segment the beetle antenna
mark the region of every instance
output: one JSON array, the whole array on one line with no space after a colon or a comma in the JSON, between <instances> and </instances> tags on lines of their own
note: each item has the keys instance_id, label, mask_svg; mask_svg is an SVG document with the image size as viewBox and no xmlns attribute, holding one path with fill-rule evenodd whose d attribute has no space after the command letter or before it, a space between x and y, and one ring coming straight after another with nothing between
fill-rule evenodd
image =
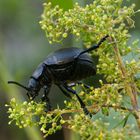
<instances>
[{"instance_id":1,"label":"beetle antenna","mask_svg":"<svg viewBox=\"0 0 140 140\"><path fill-rule=\"evenodd\" d=\"M8 81L8 84L15 84L27 90L28 92L29 90L30 89L17 82L13 81Z\"/></svg>"},{"instance_id":2,"label":"beetle antenna","mask_svg":"<svg viewBox=\"0 0 140 140\"><path fill-rule=\"evenodd\" d=\"M80 53L78 57L82 54L85 53L89 52L98 48L99 48L99 46L110 36L108 35L105 36L98 42L99 43L93 46L88 49L85 50Z\"/></svg>"}]
</instances>

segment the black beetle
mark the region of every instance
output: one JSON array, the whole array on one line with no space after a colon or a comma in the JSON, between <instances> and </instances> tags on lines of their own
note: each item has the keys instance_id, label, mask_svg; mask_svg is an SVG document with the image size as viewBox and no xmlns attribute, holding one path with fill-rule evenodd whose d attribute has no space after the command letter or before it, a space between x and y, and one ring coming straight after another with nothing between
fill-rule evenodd
<instances>
[{"instance_id":1,"label":"black beetle","mask_svg":"<svg viewBox=\"0 0 140 140\"><path fill-rule=\"evenodd\" d=\"M75 94L85 114L89 114L89 112L85 106L85 105L81 99L78 95L75 90L72 89L72 85L68 85L71 83L80 83L78 81L90 76L94 75L96 74L96 70L93 66L93 61L89 55L88 56L88 52L89 52L96 49L105 41L108 36L107 34L106 36L101 39L97 45L95 45L88 49L82 50L84 49L74 48L75 47L67 48L63 48L56 51L49 55L45 60L45 61L40 64L34 72L30 78L28 86L26 87L14 81L8 81L8 83L16 84L22 87L28 91L27 94L30 99L33 99L38 95L41 88L44 88L44 93L41 101L45 101L46 103L47 110L51 110L51 107L50 102L48 96L52 83L57 85L61 90L67 97L71 98L69 92ZM85 87L89 87L87 86L85 85Z\"/></svg>"}]
</instances>

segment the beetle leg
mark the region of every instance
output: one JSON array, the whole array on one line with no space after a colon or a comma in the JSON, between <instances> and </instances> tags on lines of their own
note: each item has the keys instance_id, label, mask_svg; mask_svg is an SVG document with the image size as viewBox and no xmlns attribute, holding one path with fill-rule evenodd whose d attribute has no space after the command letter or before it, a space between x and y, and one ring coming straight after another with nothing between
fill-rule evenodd
<instances>
[{"instance_id":1,"label":"beetle leg","mask_svg":"<svg viewBox=\"0 0 140 140\"><path fill-rule=\"evenodd\" d=\"M85 89L83 89L84 91L89 93L90 92L92 91L89 85L86 84L81 82L82 81L78 81L77 84L82 85L83 85Z\"/></svg>"},{"instance_id":2,"label":"beetle leg","mask_svg":"<svg viewBox=\"0 0 140 140\"><path fill-rule=\"evenodd\" d=\"M70 93L68 93L63 89L61 85L57 85L60 89L64 95L71 99L71 96L68 94Z\"/></svg>"},{"instance_id":3,"label":"beetle leg","mask_svg":"<svg viewBox=\"0 0 140 140\"><path fill-rule=\"evenodd\" d=\"M51 111L51 107L50 98L49 100L48 95L50 90L50 86L49 88L45 86L44 89L44 93L41 99L42 101L46 103L46 107L47 111Z\"/></svg>"},{"instance_id":4,"label":"beetle leg","mask_svg":"<svg viewBox=\"0 0 140 140\"><path fill-rule=\"evenodd\" d=\"M75 84L81 85L85 86L83 87L91 91L90 86L80 81L76 82L78 83L72 83L68 84L70 83L66 84L69 86L67 87L73 87L77 85ZM85 92L85 89L84 90Z\"/></svg>"},{"instance_id":5,"label":"beetle leg","mask_svg":"<svg viewBox=\"0 0 140 140\"><path fill-rule=\"evenodd\" d=\"M77 85L75 84L82 85L87 89L90 89L90 86L80 81L76 82L78 83L69 83L68 84L67 83L68 87L73 87Z\"/></svg>"},{"instance_id":6,"label":"beetle leg","mask_svg":"<svg viewBox=\"0 0 140 140\"><path fill-rule=\"evenodd\" d=\"M99 46L110 36L108 35L105 36L98 42L99 43L81 52L78 56L79 57L81 55L85 53L87 53L98 48L99 48Z\"/></svg>"},{"instance_id":7,"label":"beetle leg","mask_svg":"<svg viewBox=\"0 0 140 140\"><path fill-rule=\"evenodd\" d=\"M76 86L76 83L64 83L67 84L68 87L72 87Z\"/></svg>"},{"instance_id":8,"label":"beetle leg","mask_svg":"<svg viewBox=\"0 0 140 140\"><path fill-rule=\"evenodd\" d=\"M72 89L66 85L64 85L64 88L68 91L76 95L77 98L81 106L81 107L83 110L85 114L86 115L90 115L91 118L92 116L93 115L89 112L81 98L79 97L75 90Z\"/></svg>"},{"instance_id":9,"label":"beetle leg","mask_svg":"<svg viewBox=\"0 0 140 140\"><path fill-rule=\"evenodd\" d=\"M90 86L86 84L81 82L81 81L76 82L80 85L83 85L86 89L90 89Z\"/></svg>"}]
</instances>

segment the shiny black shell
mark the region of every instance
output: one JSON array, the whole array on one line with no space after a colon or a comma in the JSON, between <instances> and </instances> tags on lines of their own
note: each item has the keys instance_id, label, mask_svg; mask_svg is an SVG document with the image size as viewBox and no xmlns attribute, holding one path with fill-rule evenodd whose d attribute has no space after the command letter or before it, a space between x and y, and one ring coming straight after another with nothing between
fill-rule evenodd
<instances>
[{"instance_id":1,"label":"shiny black shell","mask_svg":"<svg viewBox=\"0 0 140 140\"><path fill-rule=\"evenodd\" d=\"M54 82L55 81L59 83L61 81L73 81L80 80L82 79L96 74L96 69L94 66L92 58L90 57L88 53L84 53L80 55L79 54L85 50L81 49L72 47L70 48L63 48L56 51L49 55L43 63L50 67L47 68L51 71L52 78Z\"/></svg>"},{"instance_id":2,"label":"shiny black shell","mask_svg":"<svg viewBox=\"0 0 140 140\"><path fill-rule=\"evenodd\" d=\"M96 74L96 69L92 59L88 53L79 54L85 50L81 49L72 47L70 48L63 48L56 51L55 51L49 55L48 56L37 68L34 72L32 76L33 77L36 79L38 79L43 76L41 75L45 72L48 78L49 77L54 83L58 83L61 81L76 81ZM47 68L45 71L44 64Z\"/></svg>"},{"instance_id":3,"label":"shiny black shell","mask_svg":"<svg viewBox=\"0 0 140 140\"><path fill-rule=\"evenodd\" d=\"M47 65L61 65L72 62L73 61L74 61L83 50L84 49L74 48L76 47L72 47L68 48L63 48L58 50L54 52L49 55L48 56L44 62L42 63L45 63ZM91 57L86 53L84 54L82 54L79 58L80 60L80 58L85 60L87 61L91 61L92 63Z\"/></svg>"}]
</instances>

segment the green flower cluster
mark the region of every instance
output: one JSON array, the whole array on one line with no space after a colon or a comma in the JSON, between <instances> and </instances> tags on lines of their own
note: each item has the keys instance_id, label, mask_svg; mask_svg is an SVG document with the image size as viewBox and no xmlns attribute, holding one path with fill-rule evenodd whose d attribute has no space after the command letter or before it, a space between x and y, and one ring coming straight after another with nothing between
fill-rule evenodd
<instances>
[{"instance_id":1,"label":"green flower cluster","mask_svg":"<svg viewBox=\"0 0 140 140\"><path fill-rule=\"evenodd\" d=\"M18 104L15 99L14 97L12 100L11 98L10 107L9 105L5 105L9 107L8 111L9 115L10 113L9 118L12 120L8 123L10 124L14 121L16 121L16 125L20 127L18 128L21 128L29 126L37 125L36 118L37 117L41 115L42 113L43 111L44 113L44 108L43 110L44 104L42 103L40 104L33 101L29 102L25 101L21 104Z\"/></svg>"},{"instance_id":2,"label":"green flower cluster","mask_svg":"<svg viewBox=\"0 0 140 140\"><path fill-rule=\"evenodd\" d=\"M5 105L10 108L8 110L9 115L10 113L9 118L12 120L8 123L11 124L13 122L20 128L36 126L39 126L41 131L45 134L44 137L45 137L54 133L58 130L60 130L62 126L61 125L65 122L61 116L60 111L56 109L54 112L47 113L43 110L45 110L45 103L38 103L33 101L29 102L26 101L22 103L17 103L17 102L14 97L13 99L11 99L10 105Z\"/></svg>"},{"instance_id":3,"label":"green flower cluster","mask_svg":"<svg viewBox=\"0 0 140 140\"><path fill-rule=\"evenodd\" d=\"M64 127L72 130L80 134L82 140L89 140L98 139L96 140L105 139L110 139L119 140L117 139L125 140L128 138L132 140L137 140L140 136L136 131L135 132L133 126L128 125L124 128L119 129L121 128L110 129L110 125L112 127L107 121L102 121L102 119L101 118L97 119L96 116L91 118L90 118L83 113L80 112L83 110L75 110L71 107L65 102L69 109L59 109L59 108L49 112L44 112L44 103L37 103L33 101L29 102L17 103L17 102L15 98L11 99L10 105L5 106L9 107L8 112L10 114L9 117L12 120L8 123L10 124L13 122L20 128L35 126L39 126L41 131L44 133L44 137L46 137L49 135L51 135L62 128L64 125ZM124 112L123 111L120 115L120 119L123 119L123 115L125 119L125 116L128 114ZM75 115L65 117L64 113L65 114L74 113L75 111ZM113 119L115 120L117 116L114 115Z\"/></svg>"},{"instance_id":4,"label":"green flower cluster","mask_svg":"<svg viewBox=\"0 0 140 140\"><path fill-rule=\"evenodd\" d=\"M86 118L84 114L80 114L82 115L75 115L73 119L69 120L69 128L77 133L79 133L81 137L81 140L113 140L138 140L140 137L140 136L137 132L133 130L133 126L127 126L123 128L116 128L109 130L109 128L110 124L106 122L101 121L101 119L96 120L92 120L87 117ZM115 122L115 119L114 120Z\"/></svg>"},{"instance_id":5,"label":"green flower cluster","mask_svg":"<svg viewBox=\"0 0 140 140\"><path fill-rule=\"evenodd\" d=\"M101 54L99 60L99 62L97 66L98 71L96 71L100 74L103 74L104 76L104 77L108 83L112 83L116 82L115 83L120 81L120 76L118 75L120 75L118 63L116 60L114 53L112 51L112 55L111 52L106 53L104 52L100 52L97 54Z\"/></svg>"},{"instance_id":6,"label":"green flower cluster","mask_svg":"<svg viewBox=\"0 0 140 140\"><path fill-rule=\"evenodd\" d=\"M133 5L129 7L123 6L125 7L121 7L123 1L121 0L116 0L115 2L112 0L96 0L91 4L85 6L87 7L80 7L76 2L73 8L68 10L69 11L65 11L58 6L52 7L52 6L51 2L47 3L44 3L44 11L42 15L42 19L40 22L42 28L45 32L50 43L55 42L60 42L70 34L74 34L77 39L79 38L83 40L86 46L87 47L88 47L94 42L98 41L102 37L107 34L111 35L116 38L117 37L119 37L119 42L120 42L125 39L128 35L128 30L125 30L127 25L128 27L134 25L133 21L130 17L134 14L133 7L134 9L135 5Z\"/></svg>"}]
</instances>

